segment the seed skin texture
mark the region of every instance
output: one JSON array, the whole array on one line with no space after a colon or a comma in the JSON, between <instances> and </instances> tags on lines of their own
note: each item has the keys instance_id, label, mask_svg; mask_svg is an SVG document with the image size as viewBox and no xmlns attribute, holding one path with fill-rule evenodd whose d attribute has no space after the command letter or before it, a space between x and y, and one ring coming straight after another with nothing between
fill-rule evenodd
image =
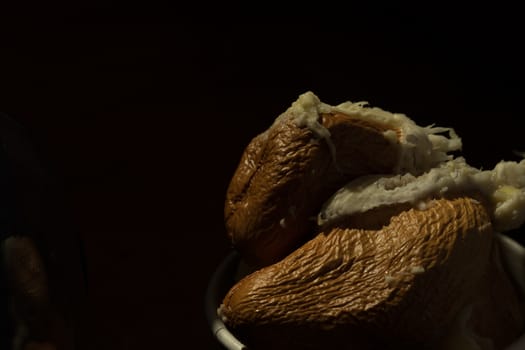
<instances>
[{"instance_id":1,"label":"seed skin texture","mask_svg":"<svg viewBox=\"0 0 525 350\"><path fill-rule=\"evenodd\" d=\"M423 210L401 206L384 211L382 219L350 218L324 228L312 239L277 263L258 270L239 281L225 296L220 312L229 327L252 348L293 349L317 349L346 344L351 348L375 349L394 344L411 349L440 343L456 324L457 315L468 309L467 326L480 337L493 339L497 349L506 345L523 331L524 323L518 300L511 283L500 265L499 249L487 211L479 201L466 197L434 200Z\"/></svg>"}]
</instances>

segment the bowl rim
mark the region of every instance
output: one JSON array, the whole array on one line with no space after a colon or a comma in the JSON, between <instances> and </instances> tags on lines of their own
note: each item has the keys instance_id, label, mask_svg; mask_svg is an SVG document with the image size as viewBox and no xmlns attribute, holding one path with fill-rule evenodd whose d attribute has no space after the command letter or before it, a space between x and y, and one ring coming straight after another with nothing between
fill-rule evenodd
<instances>
[{"instance_id":1,"label":"bowl rim","mask_svg":"<svg viewBox=\"0 0 525 350\"><path fill-rule=\"evenodd\" d=\"M226 256L216 268L209 281L205 294L205 311L209 326L214 336L220 344L229 350L248 350L248 348L230 332L218 314L218 309L224 296L234 283L234 277L241 259L240 255L237 251L233 250ZM502 250L503 260L511 276L516 283L518 288L525 297L525 268L525 247L512 238L503 234L497 233L496 236ZM518 350L525 349L525 334L524 334L503 350Z\"/></svg>"},{"instance_id":2,"label":"bowl rim","mask_svg":"<svg viewBox=\"0 0 525 350\"><path fill-rule=\"evenodd\" d=\"M233 276L241 257L237 251L232 251L226 256L218 266L209 281L205 295L205 311L208 323L215 338L228 350L247 350L247 347L234 336L228 329L218 314L218 309L226 292L232 286L229 282L233 283Z\"/></svg>"}]
</instances>

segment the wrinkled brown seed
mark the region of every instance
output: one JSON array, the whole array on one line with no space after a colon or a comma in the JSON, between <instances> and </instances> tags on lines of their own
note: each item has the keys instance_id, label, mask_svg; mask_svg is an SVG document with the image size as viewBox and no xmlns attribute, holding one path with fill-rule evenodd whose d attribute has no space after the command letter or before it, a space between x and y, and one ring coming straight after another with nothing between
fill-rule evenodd
<instances>
[{"instance_id":1,"label":"wrinkled brown seed","mask_svg":"<svg viewBox=\"0 0 525 350\"><path fill-rule=\"evenodd\" d=\"M234 286L224 298L221 313L227 325L252 348L293 349L328 348L332 346L365 349L385 348L386 344L418 348L422 344L446 342L444 335L450 333L449 325L454 325L456 317L471 304L472 310L468 323L480 336L493 339L498 348L506 345L523 331L524 322L516 295L499 262L499 253L488 214L480 202L465 197L451 200L445 199L435 200L426 210L406 209L394 214L385 227L378 228L376 223L362 222L349 220L347 227L341 222L335 227L327 228L281 261L250 274Z\"/></svg>"},{"instance_id":2,"label":"wrinkled brown seed","mask_svg":"<svg viewBox=\"0 0 525 350\"><path fill-rule=\"evenodd\" d=\"M322 203L337 189L350 180L358 176L371 173L390 173L397 163L398 155L398 146L383 135L387 127L339 114L323 114L318 121L330 131L334 154L326 140L320 139L308 128L297 126L291 116L275 124L265 132L254 138L245 150L227 191L225 207L225 221L228 234L235 247L239 250L246 261L253 266L262 267L278 261L307 240L315 229L315 217Z\"/></svg>"}]
</instances>

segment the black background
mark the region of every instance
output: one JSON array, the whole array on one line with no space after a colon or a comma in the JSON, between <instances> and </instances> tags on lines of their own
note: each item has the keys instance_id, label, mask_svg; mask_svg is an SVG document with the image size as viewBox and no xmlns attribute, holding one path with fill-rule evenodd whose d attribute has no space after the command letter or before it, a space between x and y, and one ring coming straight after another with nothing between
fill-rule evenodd
<instances>
[{"instance_id":1,"label":"black background","mask_svg":"<svg viewBox=\"0 0 525 350\"><path fill-rule=\"evenodd\" d=\"M525 150L521 119L524 88L522 31L518 9L506 6L465 8L439 6L423 3L419 6L344 4L270 9L259 3L209 6L201 3L173 8L149 5L123 6L109 2L104 5L24 8L2 13L0 57L0 109L25 126L41 162L64 190L72 224L86 245L90 326L80 342L98 349L179 348L181 340L197 349L219 349L208 329L203 310L204 291L210 275L229 250L222 222L224 193L245 145L303 92L313 90L324 102L363 101L390 111L404 113L421 125L435 124L455 128L465 144L462 153L472 165L490 169L500 160L520 159L512 152Z\"/></svg>"}]
</instances>

